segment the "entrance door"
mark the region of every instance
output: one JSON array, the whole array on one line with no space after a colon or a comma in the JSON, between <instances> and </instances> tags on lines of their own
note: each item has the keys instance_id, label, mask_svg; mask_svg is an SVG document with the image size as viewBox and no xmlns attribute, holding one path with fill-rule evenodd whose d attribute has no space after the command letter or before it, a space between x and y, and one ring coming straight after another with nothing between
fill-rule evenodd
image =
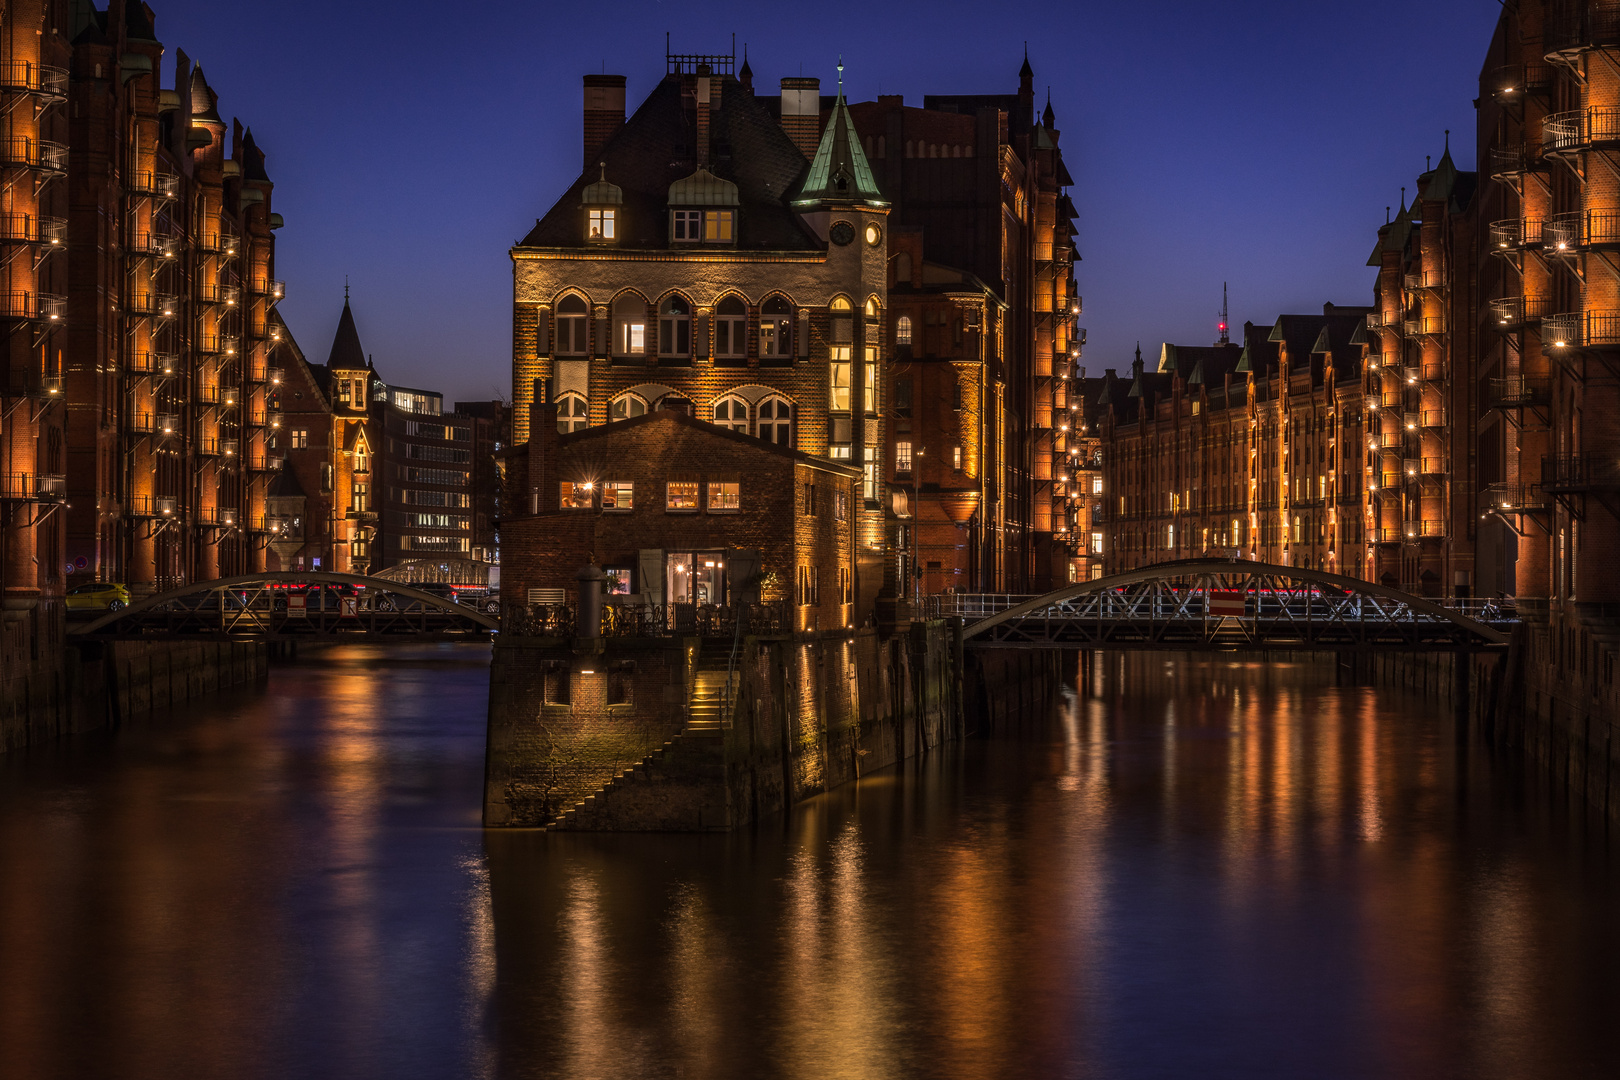
<instances>
[{"instance_id":1,"label":"entrance door","mask_svg":"<svg viewBox=\"0 0 1620 1080\"><path fill-rule=\"evenodd\" d=\"M723 551L677 552L666 552L666 594L670 604L719 605L725 604L725 560Z\"/></svg>"}]
</instances>

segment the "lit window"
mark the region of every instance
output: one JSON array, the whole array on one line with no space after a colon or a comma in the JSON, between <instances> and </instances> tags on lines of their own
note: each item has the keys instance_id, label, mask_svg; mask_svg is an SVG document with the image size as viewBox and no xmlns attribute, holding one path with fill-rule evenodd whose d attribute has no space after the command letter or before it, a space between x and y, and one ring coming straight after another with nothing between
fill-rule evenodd
<instances>
[{"instance_id":1,"label":"lit window","mask_svg":"<svg viewBox=\"0 0 1620 1080\"><path fill-rule=\"evenodd\" d=\"M557 338L555 350L559 355L582 355L588 352L587 323L588 308L580 297L570 295L560 302L557 309Z\"/></svg>"},{"instance_id":2,"label":"lit window","mask_svg":"<svg viewBox=\"0 0 1620 1080\"><path fill-rule=\"evenodd\" d=\"M308 446L308 429L294 429L290 432L291 444L291 448L296 449L306 449Z\"/></svg>"},{"instance_id":3,"label":"lit window","mask_svg":"<svg viewBox=\"0 0 1620 1080\"><path fill-rule=\"evenodd\" d=\"M588 405L585 399L577 394L569 393L561 396L558 401L558 411L557 428L560 433L565 434L585 429L588 425Z\"/></svg>"},{"instance_id":4,"label":"lit window","mask_svg":"<svg viewBox=\"0 0 1620 1080\"><path fill-rule=\"evenodd\" d=\"M640 298L634 295L626 295L614 304L614 341L616 355L635 356L644 355L646 348L646 305Z\"/></svg>"},{"instance_id":5,"label":"lit window","mask_svg":"<svg viewBox=\"0 0 1620 1080\"><path fill-rule=\"evenodd\" d=\"M792 310L788 302L781 296L773 296L765 302L761 309L760 332L760 356L765 357L787 357L792 355L792 329L791 324Z\"/></svg>"},{"instance_id":6,"label":"lit window","mask_svg":"<svg viewBox=\"0 0 1620 1080\"><path fill-rule=\"evenodd\" d=\"M734 211L730 210L707 211L704 216L705 241L713 243L731 243L733 238Z\"/></svg>"},{"instance_id":7,"label":"lit window","mask_svg":"<svg viewBox=\"0 0 1620 1080\"><path fill-rule=\"evenodd\" d=\"M1095 531L1090 534L1090 550L1092 554L1099 555L1103 553L1103 533L1099 531Z\"/></svg>"},{"instance_id":8,"label":"lit window","mask_svg":"<svg viewBox=\"0 0 1620 1080\"><path fill-rule=\"evenodd\" d=\"M670 478L666 483L666 511L696 511L699 507L699 481L694 477Z\"/></svg>"},{"instance_id":9,"label":"lit window","mask_svg":"<svg viewBox=\"0 0 1620 1080\"><path fill-rule=\"evenodd\" d=\"M347 406L351 403L351 385L349 380L341 380L338 384L338 395L340 404Z\"/></svg>"},{"instance_id":10,"label":"lit window","mask_svg":"<svg viewBox=\"0 0 1620 1080\"><path fill-rule=\"evenodd\" d=\"M864 368L863 401L864 411L868 414L875 414L877 410L877 366L875 359L877 350L869 346L866 350L867 361Z\"/></svg>"},{"instance_id":11,"label":"lit window","mask_svg":"<svg viewBox=\"0 0 1620 1080\"><path fill-rule=\"evenodd\" d=\"M834 412L848 412L850 407L850 391L851 365L847 359L849 351L847 347L842 348L842 360L836 359L840 354L840 347L834 345L833 352L835 359L830 365L830 388L829 409Z\"/></svg>"},{"instance_id":12,"label":"lit window","mask_svg":"<svg viewBox=\"0 0 1620 1080\"><path fill-rule=\"evenodd\" d=\"M867 502L874 501L878 498L878 473L879 461L869 458L863 464L862 496Z\"/></svg>"},{"instance_id":13,"label":"lit window","mask_svg":"<svg viewBox=\"0 0 1620 1080\"><path fill-rule=\"evenodd\" d=\"M613 400L610 410L611 420L618 421L645 415L647 411L647 404L642 398L633 394L623 394Z\"/></svg>"},{"instance_id":14,"label":"lit window","mask_svg":"<svg viewBox=\"0 0 1620 1080\"><path fill-rule=\"evenodd\" d=\"M659 317L659 356L685 357L690 354L690 306L682 296L671 296L661 305Z\"/></svg>"},{"instance_id":15,"label":"lit window","mask_svg":"<svg viewBox=\"0 0 1620 1080\"><path fill-rule=\"evenodd\" d=\"M896 345L910 345L912 341L912 322L908 316L900 316L896 324Z\"/></svg>"},{"instance_id":16,"label":"lit window","mask_svg":"<svg viewBox=\"0 0 1620 1080\"><path fill-rule=\"evenodd\" d=\"M733 481L715 481L711 480L708 485L709 501L708 506L709 512L737 512L740 508L740 483Z\"/></svg>"},{"instance_id":17,"label":"lit window","mask_svg":"<svg viewBox=\"0 0 1620 1080\"><path fill-rule=\"evenodd\" d=\"M743 399L728 395L715 404L713 417L715 425L734 431L748 433L748 405Z\"/></svg>"},{"instance_id":18,"label":"lit window","mask_svg":"<svg viewBox=\"0 0 1620 1080\"><path fill-rule=\"evenodd\" d=\"M953 469L960 471L962 468L962 446L956 445L953 449Z\"/></svg>"},{"instance_id":19,"label":"lit window","mask_svg":"<svg viewBox=\"0 0 1620 1080\"><path fill-rule=\"evenodd\" d=\"M607 242L615 239L615 226L616 210L600 208L590 208L587 215L587 239L596 242Z\"/></svg>"},{"instance_id":20,"label":"lit window","mask_svg":"<svg viewBox=\"0 0 1620 1080\"><path fill-rule=\"evenodd\" d=\"M583 509L588 510L592 508L592 496L594 484L587 482L576 482L562 481L560 485L560 508L564 510L577 509Z\"/></svg>"},{"instance_id":21,"label":"lit window","mask_svg":"<svg viewBox=\"0 0 1620 1080\"><path fill-rule=\"evenodd\" d=\"M726 296L716 308L716 339L715 352L717 357L737 358L746 355L747 341L747 322L746 309L742 301L734 296Z\"/></svg>"},{"instance_id":22,"label":"lit window","mask_svg":"<svg viewBox=\"0 0 1620 1080\"><path fill-rule=\"evenodd\" d=\"M778 396L771 396L762 400L759 405L757 434L759 438L783 447L791 448L793 444L792 429L792 407L788 401Z\"/></svg>"},{"instance_id":23,"label":"lit window","mask_svg":"<svg viewBox=\"0 0 1620 1080\"><path fill-rule=\"evenodd\" d=\"M672 239L678 242L693 242L701 240L702 212L693 210L676 210L671 213L673 218Z\"/></svg>"},{"instance_id":24,"label":"lit window","mask_svg":"<svg viewBox=\"0 0 1620 1080\"><path fill-rule=\"evenodd\" d=\"M838 572L840 604L849 605L853 603L852 577L851 567L839 566Z\"/></svg>"},{"instance_id":25,"label":"lit window","mask_svg":"<svg viewBox=\"0 0 1620 1080\"><path fill-rule=\"evenodd\" d=\"M897 474L910 474L912 470L912 444L908 441L897 441L895 445L895 469Z\"/></svg>"},{"instance_id":26,"label":"lit window","mask_svg":"<svg viewBox=\"0 0 1620 1080\"><path fill-rule=\"evenodd\" d=\"M1101 494L1103 489L1103 480L1101 475L1093 475L1091 482L1091 492L1094 494Z\"/></svg>"},{"instance_id":27,"label":"lit window","mask_svg":"<svg viewBox=\"0 0 1620 1080\"><path fill-rule=\"evenodd\" d=\"M633 509L633 482L621 481L608 481L602 485L602 506L603 510L624 511Z\"/></svg>"}]
</instances>

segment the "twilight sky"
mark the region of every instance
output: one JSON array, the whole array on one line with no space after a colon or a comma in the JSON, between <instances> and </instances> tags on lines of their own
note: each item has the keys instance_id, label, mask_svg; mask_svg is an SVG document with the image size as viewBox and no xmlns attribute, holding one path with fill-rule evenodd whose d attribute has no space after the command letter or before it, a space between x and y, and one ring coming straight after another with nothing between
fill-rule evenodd
<instances>
[{"instance_id":1,"label":"twilight sky","mask_svg":"<svg viewBox=\"0 0 1620 1080\"><path fill-rule=\"evenodd\" d=\"M506 396L510 390L510 249L580 171L581 75L600 70L627 75L630 112L662 75L666 29L674 52L723 52L745 41L761 93L785 75L818 75L829 93L841 52L851 101L897 92L919 107L924 93L1013 93L1026 38L1040 100L1049 85L1078 209L1088 368L1127 367L1136 340L1152 360L1160 342L1212 343L1223 280L1230 281L1233 326L1337 303L1367 303L1373 274L1364 264L1380 224L1450 129L1458 167L1472 168L1478 71L1500 7L1496 0L1135 0L1129 3L966 4L948 0L871 5L842 20L839 5L583 3L282 0L271 6L213 0L151 0L167 51L163 85L172 85L175 48L202 64L226 117L241 117L263 148L285 226L278 235L278 276L288 281L282 313L311 360L325 361L348 274L359 331L384 380L445 391L448 400Z\"/></svg>"}]
</instances>

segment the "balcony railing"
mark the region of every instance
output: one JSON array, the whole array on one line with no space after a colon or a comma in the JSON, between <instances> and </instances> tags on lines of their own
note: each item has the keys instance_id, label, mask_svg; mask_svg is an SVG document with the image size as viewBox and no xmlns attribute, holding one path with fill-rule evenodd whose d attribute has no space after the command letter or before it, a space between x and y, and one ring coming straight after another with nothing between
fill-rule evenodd
<instances>
[{"instance_id":1,"label":"balcony railing","mask_svg":"<svg viewBox=\"0 0 1620 1080\"><path fill-rule=\"evenodd\" d=\"M143 232L135 232L130 235L127 245L129 253L154 256L162 258L175 258L180 251L181 241L177 233L171 230L151 230Z\"/></svg>"},{"instance_id":2,"label":"balcony railing","mask_svg":"<svg viewBox=\"0 0 1620 1080\"><path fill-rule=\"evenodd\" d=\"M7 167L26 168L52 175L66 174L68 164L69 150L66 144L23 136L0 136L0 163Z\"/></svg>"},{"instance_id":3,"label":"balcony railing","mask_svg":"<svg viewBox=\"0 0 1620 1080\"><path fill-rule=\"evenodd\" d=\"M1547 4L1543 32L1543 47L1548 55L1574 52L1595 46L1620 44L1620 9L1609 3L1589 4L1584 0L1554 0Z\"/></svg>"},{"instance_id":4,"label":"balcony railing","mask_svg":"<svg viewBox=\"0 0 1620 1080\"><path fill-rule=\"evenodd\" d=\"M64 475L25 473L0 473L0 499L12 502L60 502L66 498L66 479Z\"/></svg>"},{"instance_id":5,"label":"balcony railing","mask_svg":"<svg viewBox=\"0 0 1620 1080\"><path fill-rule=\"evenodd\" d=\"M1604 210L1606 211L1588 211L1585 215L1585 227L1582 242L1587 246L1613 246L1620 245L1620 212Z\"/></svg>"},{"instance_id":6,"label":"balcony railing","mask_svg":"<svg viewBox=\"0 0 1620 1080\"><path fill-rule=\"evenodd\" d=\"M236 306L239 298L239 290L236 286L199 283L196 287L196 298L202 303L214 305Z\"/></svg>"},{"instance_id":7,"label":"balcony railing","mask_svg":"<svg viewBox=\"0 0 1620 1080\"><path fill-rule=\"evenodd\" d=\"M1439 520L1423 520L1418 528L1419 535L1426 538L1443 537L1446 533L1444 523Z\"/></svg>"},{"instance_id":8,"label":"balcony railing","mask_svg":"<svg viewBox=\"0 0 1620 1080\"><path fill-rule=\"evenodd\" d=\"M0 293L0 318L37 320L45 322L59 322L65 318L67 298L54 294L17 292L13 293Z\"/></svg>"},{"instance_id":9,"label":"balcony railing","mask_svg":"<svg viewBox=\"0 0 1620 1080\"><path fill-rule=\"evenodd\" d=\"M1420 471L1423 475L1428 476L1444 475L1447 471L1444 458L1439 456L1426 456L1421 459Z\"/></svg>"},{"instance_id":10,"label":"balcony railing","mask_svg":"<svg viewBox=\"0 0 1620 1080\"><path fill-rule=\"evenodd\" d=\"M1378 435L1377 441L1380 449L1395 449L1404 446L1406 436L1401 432L1383 432Z\"/></svg>"},{"instance_id":11,"label":"balcony railing","mask_svg":"<svg viewBox=\"0 0 1620 1080\"><path fill-rule=\"evenodd\" d=\"M0 213L0 242L21 243L40 243L53 247L61 247L66 243L67 219L17 213Z\"/></svg>"},{"instance_id":12,"label":"balcony railing","mask_svg":"<svg viewBox=\"0 0 1620 1080\"><path fill-rule=\"evenodd\" d=\"M178 499L174 497L143 495L128 496L124 501L125 512L132 516L147 518L162 518L173 517L178 514Z\"/></svg>"},{"instance_id":13,"label":"balcony railing","mask_svg":"<svg viewBox=\"0 0 1620 1080\"><path fill-rule=\"evenodd\" d=\"M1541 146L1536 144L1491 147L1487 158L1491 177L1499 179L1517 176L1540 169L1543 164Z\"/></svg>"},{"instance_id":14,"label":"balcony railing","mask_svg":"<svg viewBox=\"0 0 1620 1080\"><path fill-rule=\"evenodd\" d=\"M125 305L126 311L133 314L165 319L174 318L179 312L179 302L177 297L172 295L145 291L132 291L127 297Z\"/></svg>"},{"instance_id":15,"label":"balcony railing","mask_svg":"<svg viewBox=\"0 0 1620 1080\"><path fill-rule=\"evenodd\" d=\"M1523 100L1526 94L1545 92L1550 87L1552 80L1551 66L1542 61L1532 61L1523 64L1507 65L1496 69L1486 80L1489 92L1496 100L1504 104L1512 104Z\"/></svg>"},{"instance_id":16,"label":"balcony railing","mask_svg":"<svg viewBox=\"0 0 1620 1080\"><path fill-rule=\"evenodd\" d=\"M1579 348L1582 344L1582 319L1580 313L1561 313L1545 316L1542 323L1542 345L1545 352L1570 348Z\"/></svg>"},{"instance_id":17,"label":"balcony railing","mask_svg":"<svg viewBox=\"0 0 1620 1080\"><path fill-rule=\"evenodd\" d=\"M1550 382L1546 377L1510 376L1489 379L1489 400L1491 408L1513 408L1547 403L1550 399Z\"/></svg>"},{"instance_id":18,"label":"balcony railing","mask_svg":"<svg viewBox=\"0 0 1620 1080\"><path fill-rule=\"evenodd\" d=\"M217 404L220 399L220 389L218 385L208 384L196 387L195 401L206 404Z\"/></svg>"},{"instance_id":19,"label":"balcony railing","mask_svg":"<svg viewBox=\"0 0 1620 1080\"><path fill-rule=\"evenodd\" d=\"M127 188L131 194L156 198L162 200L171 200L177 197L179 192L179 178L177 174L165 172L137 171L128 174Z\"/></svg>"},{"instance_id":20,"label":"balcony railing","mask_svg":"<svg viewBox=\"0 0 1620 1080\"><path fill-rule=\"evenodd\" d=\"M153 413L131 410L125 413L125 424L128 431L133 434L149 435L156 432L156 419Z\"/></svg>"},{"instance_id":21,"label":"balcony railing","mask_svg":"<svg viewBox=\"0 0 1620 1080\"><path fill-rule=\"evenodd\" d=\"M1620 454L1586 452L1551 455L1542 458L1542 486L1551 493L1568 493L1620 489Z\"/></svg>"},{"instance_id":22,"label":"balcony railing","mask_svg":"<svg viewBox=\"0 0 1620 1080\"><path fill-rule=\"evenodd\" d=\"M1442 409L1428 409L1421 412L1421 426L1426 429L1443 428L1446 424L1446 412Z\"/></svg>"},{"instance_id":23,"label":"balcony railing","mask_svg":"<svg viewBox=\"0 0 1620 1080\"><path fill-rule=\"evenodd\" d=\"M1599 145L1620 141L1620 108L1600 107L1548 114L1543 123L1543 145L1549 153L1565 153L1579 151L1594 145Z\"/></svg>"},{"instance_id":24,"label":"balcony railing","mask_svg":"<svg viewBox=\"0 0 1620 1080\"><path fill-rule=\"evenodd\" d=\"M158 414L156 418L156 433L165 437L171 437L181 433L180 416L173 414Z\"/></svg>"},{"instance_id":25,"label":"balcony railing","mask_svg":"<svg viewBox=\"0 0 1620 1080\"><path fill-rule=\"evenodd\" d=\"M219 439L211 437L200 436L193 441L193 450L198 456L209 457L219 456Z\"/></svg>"},{"instance_id":26,"label":"balcony railing","mask_svg":"<svg viewBox=\"0 0 1620 1080\"><path fill-rule=\"evenodd\" d=\"M1551 313L1552 302L1549 296L1511 296L1493 299L1489 303L1495 324L1500 328L1509 328L1518 326L1528 320L1538 320Z\"/></svg>"},{"instance_id":27,"label":"balcony railing","mask_svg":"<svg viewBox=\"0 0 1620 1080\"><path fill-rule=\"evenodd\" d=\"M203 334L198 337L198 347L200 352L210 355L223 355L229 357L237 355L239 347L239 339L234 335L212 334Z\"/></svg>"},{"instance_id":28,"label":"balcony railing","mask_svg":"<svg viewBox=\"0 0 1620 1080\"><path fill-rule=\"evenodd\" d=\"M1398 390L1396 391L1385 391L1380 396L1380 407L1388 409L1398 409L1404 407L1406 396L1404 391Z\"/></svg>"},{"instance_id":29,"label":"balcony railing","mask_svg":"<svg viewBox=\"0 0 1620 1080\"><path fill-rule=\"evenodd\" d=\"M1516 218L1496 221L1489 224L1488 242L1491 249L1499 252L1515 250L1524 246L1537 246L1541 243L1542 223L1541 219L1523 219Z\"/></svg>"},{"instance_id":30,"label":"balcony railing","mask_svg":"<svg viewBox=\"0 0 1620 1080\"><path fill-rule=\"evenodd\" d=\"M1570 212L1557 215L1545 221L1542 230L1541 245L1544 252L1552 255L1573 254L1581 245L1583 237L1583 227L1582 214L1578 212Z\"/></svg>"},{"instance_id":31,"label":"balcony railing","mask_svg":"<svg viewBox=\"0 0 1620 1080\"><path fill-rule=\"evenodd\" d=\"M1548 507L1547 497L1540 484L1499 483L1487 486L1482 497L1482 504L1489 510L1500 512L1530 512L1544 510Z\"/></svg>"},{"instance_id":32,"label":"balcony railing","mask_svg":"<svg viewBox=\"0 0 1620 1080\"><path fill-rule=\"evenodd\" d=\"M0 62L0 89L12 93L26 93L54 100L64 99L67 94L69 74L65 68L28 61L13 60Z\"/></svg>"}]
</instances>

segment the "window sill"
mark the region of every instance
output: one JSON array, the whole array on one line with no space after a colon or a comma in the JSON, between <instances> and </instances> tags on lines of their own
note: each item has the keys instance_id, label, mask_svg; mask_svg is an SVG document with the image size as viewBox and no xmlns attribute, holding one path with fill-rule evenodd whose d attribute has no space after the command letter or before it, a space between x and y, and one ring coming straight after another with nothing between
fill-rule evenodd
<instances>
[{"instance_id":1,"label":"window sill","mask_svg":"<svg viewBox=\"0 0 1620 1080\"><path fill-rule=\"evenodd\" d=\"M632 513L635 507L614 507L612 508L603 508L602 513L612 515L620 515Z\"/></svg>"},{"instance_id":2,"label":"window sill","mask_svg":"<svg viewBox=\"0 0 1620 1080\"><path fill-rule=\"evenodd\" d=\"M728 509L722 508L711 508L706 512L711 515L735 515L741 513L740 508L732 508Z\"/></svg>"},{"instance_id":3,"label":"window sill","mask_svg":"<svg viewBox=\"0 0 1620 1080\"><path fill-rule=\"evenodd\" d=\"M685 515L695 515L699 513L698 508L676 508L666 507L666 514Z\"/></svg>"}]
</instances>

